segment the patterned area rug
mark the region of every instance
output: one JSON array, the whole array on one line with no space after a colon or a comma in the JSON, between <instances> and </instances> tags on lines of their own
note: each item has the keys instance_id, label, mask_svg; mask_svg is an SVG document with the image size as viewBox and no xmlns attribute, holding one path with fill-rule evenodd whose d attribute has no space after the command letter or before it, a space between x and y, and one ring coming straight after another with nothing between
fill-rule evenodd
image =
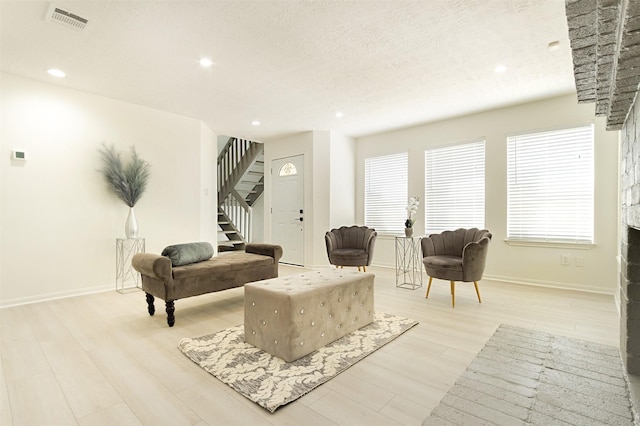
<instances>
[{"instance_id":1,"label":"patterned area rug","mask_svg":"<svg viewBox=\"0 0 640 426\"><path fill-rule=\"evenodd\" d=\"M306 356L290 363L286 362L244 342L244 326L240 325L198 338L186 338L181 340L178 347L188 357L205 370L249 399L273 413L279 407L297 399L329 380L418 324L417 321L391 315L376 313L374 322L333 342Z\"/></svg>"},{"instance_id":2,"label":"patterned area rug","mask_svg":"<svg viewBox=\"0 0 640 426\"><path fill-rule=\"evenodd\" d=\"M632 405L629 396L629 391L618 348L532 330L509 326L501 325L470 365L424 422L422 426L439 425L625 425L634 425Z\"/></svg>"}]
</instances>

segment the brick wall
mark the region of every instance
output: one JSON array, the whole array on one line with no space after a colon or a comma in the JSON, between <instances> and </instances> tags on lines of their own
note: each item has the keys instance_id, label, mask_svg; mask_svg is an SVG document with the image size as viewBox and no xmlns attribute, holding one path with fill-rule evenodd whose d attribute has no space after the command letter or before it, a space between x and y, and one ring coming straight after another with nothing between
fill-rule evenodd
<instances>
[{"instance_id":1,"label":"brick wall","mask_svg":"<svg viewBox=\"0 0 640 426\"><path fill-rule=\"evenodd\" d=\"M640 375L640 95L637 94L632 108L621 131L621 162L620 166L621 180L622 226L620 291L621 317L620 335L621 339L621 353L628 372L636 375Z\"/></svg>"}]
</instances>

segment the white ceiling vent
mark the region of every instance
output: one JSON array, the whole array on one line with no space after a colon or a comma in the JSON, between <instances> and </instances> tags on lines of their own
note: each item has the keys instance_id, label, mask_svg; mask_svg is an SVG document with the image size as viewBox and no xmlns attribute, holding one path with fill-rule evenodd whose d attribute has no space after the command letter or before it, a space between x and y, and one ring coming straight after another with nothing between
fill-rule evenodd
<instances>
[{"instance_id":1,"label":"white ceiling vent","mask_svg":"<svg viewBox=\"0 0 640 426\"><path fill-rule=\"evenodd\" d=\"M88 20L73 13L69 11L56 6L53 4L51 4L47 13L46 20L52 22L56 23L61 25L75 30L80 31L84 29L88 23Z\"/></svg>"}]
</instances>

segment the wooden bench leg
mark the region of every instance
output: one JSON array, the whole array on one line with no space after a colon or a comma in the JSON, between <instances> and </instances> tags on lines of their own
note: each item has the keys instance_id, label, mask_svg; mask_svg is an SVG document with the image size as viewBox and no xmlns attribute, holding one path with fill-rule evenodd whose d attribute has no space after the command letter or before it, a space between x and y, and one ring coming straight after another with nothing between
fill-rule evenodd
<instances>
[{"instance_id":1,"label":"wooden bench leg","mask_svg":"<svg viewBox=\"0 0 640 426\"><path fill-rule=\"evenodd\" d=\"M150 316L153 316L155 312L154 300L154 296L148 293L146 293L146 299L148 307L148 312Z\"/></svg>"},{"instance_id":2,"label":"wooden bench leg","mask_svg":"<svg viewBox=\"0 0 640 426\"><path fill-rule=\"evenodd\" d=\"M166 301L165 304L166 305L167 321L168 324L171 328L175 323L175 318L174 314L175 310L174 301L172 300L170 301Z\"/></svg>"}]
</instances>

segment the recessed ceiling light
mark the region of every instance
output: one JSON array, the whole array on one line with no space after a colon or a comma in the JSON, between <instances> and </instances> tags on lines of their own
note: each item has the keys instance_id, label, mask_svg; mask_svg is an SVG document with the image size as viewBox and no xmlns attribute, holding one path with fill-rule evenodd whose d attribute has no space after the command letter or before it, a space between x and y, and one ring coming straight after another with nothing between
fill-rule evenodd
<instances>
[{"instance_id":1,"label":"recessed ceiling light","mask_svg":"<svg viewBox=\"0 0 640 426\"><path fill-rule=\"evenodd\" d=\"M507 69L508 68L504 65L500 64L496 66L494 70L497 73L502 73L506 71Z\"/></svg>"},{"instance_id":2,"label":"recessed ceiling light","mask_svg":"<svg viewBox=\"0 0 640 426\"><path fill-rule=\"evenodd\" d=\"M336 112L335 116L338 118L340 118L344 116L343 112L337 111L339 112Z\"/></svg>"},{"instance_id":3,"label":"recessed ceiling light","mask_svg":"<svg viewBox=\"0 0 640 426\"><path fill-rule=\"evenodd\" d=\"M213 64L212 60L208 58L204 58L204 57L200 59L199 62L202 67L208 68L212 66Z\"/></svg>"},{"instance_id":4,"label":"recessed ceiling light","mask_svg":"<svg viewBox=\"0 0 640 426\"><path fill-rule=\"evenodd\" d=\"M548 43L548 48L550 51L558 49L560 45L560 42L558 41L555 41Z\"/></svg>"},{"instance_id":5,"label":"recessed ceiling light","mask_svg":"<svg viewBox=\"0 0 640 426\"><path fill-rule=\"evenodd\" d=\"M262 123L259 121L255 120L250 123L254 126L258 126Z\"/></svg>"},{"instance_id":6,"label":"recessed ceiling light","mask_svg":"<svg viewBox=\"0 0 640 426\"><path fill-rule=\"evenodd\" d=\"M47 71L49 75L59 78L63 78L67 75L62 70L56 69L48 69Z\"/></svg>"}]
</instances>

